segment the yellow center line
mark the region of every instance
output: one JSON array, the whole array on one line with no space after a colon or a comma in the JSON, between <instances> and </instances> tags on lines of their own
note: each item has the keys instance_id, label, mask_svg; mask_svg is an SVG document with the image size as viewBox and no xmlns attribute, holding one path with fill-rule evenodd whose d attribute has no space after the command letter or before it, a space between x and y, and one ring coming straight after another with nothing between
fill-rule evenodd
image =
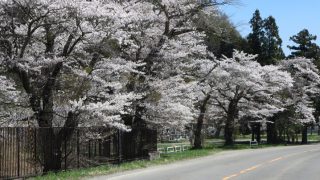
<instances>
[{"instance_id":1,"label":"yellow center line","mask_svg":"<svg viewBox=\"0 0 320 180\"><path fill-rule=\"evenodd\" d=\"M256 165L241 171L239 173L224 177L223 180L228 180L234 177L236 177L240 175L241 174L243 174L256 169L261 166L263 165L261 164L257 165Z\"/></svg>"},{"instance_id":2,"label":"yellow center line","mask_svg":"<svg viewBox=\"0 0 320 180\"><path fill-rule=\"evenodd\" d=\"M239 173L233 174L229 176L225 176L222 180L228 180L235 177L239 176L239 175L247 173L256 169L261 166L281 160L288 157L296 155L301 153L301 152L296 152L298 153L294 153L284 156L286 157L279 157L265 162L251 167L240 171ZM315 149L311 150L302 151L303 154L304 153L315 151Z\"/></svg>"},{"instance_id":3,"label":"yellow center line","mask_svg":"<svg viewBox=\"0 0 320 180\"><path fill-rule=\"evenodd\" d=\"M268 161L270 163L283 159L283 157L281 157Z\"/></svg>"},{"instance_id":4,"label":"yellow center line","mask_svg":"<svg viewBox=\"0 0 320 180\"><path fill-rule=\"evenodd\" d=\"M234 177L238 176L238 174L234 174L223 178L223 180L228 180Z\"/></svg>"},{"instance_id":5,"label":"yellow center line","mask_svg":"<svg viewBox=\"0 0 320 180\"><path fill-rule=\"evenodd\" d=\"M269 161L267 161L264 163L256 165L240 171L241 172L228 176L225 177L221 180L228 180L235 177L239 176L239 175L247 173L256 169L265 164L270 163L283 159L283 157L278 157L280 158L273 159Z\"/></svg>"}]
</instances>

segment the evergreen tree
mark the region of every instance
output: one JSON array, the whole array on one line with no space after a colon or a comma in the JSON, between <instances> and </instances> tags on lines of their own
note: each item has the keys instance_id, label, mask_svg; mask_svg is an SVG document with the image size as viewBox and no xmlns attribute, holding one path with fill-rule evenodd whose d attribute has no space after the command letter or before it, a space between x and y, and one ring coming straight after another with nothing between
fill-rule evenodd
<instances>
[{"instance_id":1,"label":"evergreen tree","mask_svg":"<svg viewBox=\"0 0 320 180\"><path fill-rule=\"evenodd\" d=\"M290 56L291 57L304 57L308 58L319 59L319 45L318 47L316 43L313 42L317 39L317 36L310 34L308 30L306 29L301 30L298 34L291 37L290 36L290 40L294 42L294 43L298 45L290 46L287 47L292 50L293 50Z\"/></svg>"},{"instance_id":2,"label":"evergreen tree","mask_svg":"<svg viewBox=\"0 0 320 180\"><path fill-rule=\"evenodd\" d=\"M275 18L271 16L268 17L268 18L264 20L264 27L265 37L265 41L263 44L263 50L262 55L264 59L263 60L262 65L265 65L276 64L277 61L284 58L284 56L285 56L281 47L282 43L282 39L280 38L279 33L278 26L277 26Z\"/></svg>"},{"instance_id":3,"label":"evergreen tree","mask_svg":"<svg viewBox=\"0 0 320 180\"><path fill-rule=\"evenodd\" d=\"M250 52L252 54L257 54L259 55L258 60L259 63L262 64L263 57L261 55L263 51L262 50L262 46L264 39L263 24L264 26L263 20L260 15L260 11L258 10L257 9L254 13L252 18L249 23L251 24L252 32L247 36Z\"/></svg>"}]
</instances>

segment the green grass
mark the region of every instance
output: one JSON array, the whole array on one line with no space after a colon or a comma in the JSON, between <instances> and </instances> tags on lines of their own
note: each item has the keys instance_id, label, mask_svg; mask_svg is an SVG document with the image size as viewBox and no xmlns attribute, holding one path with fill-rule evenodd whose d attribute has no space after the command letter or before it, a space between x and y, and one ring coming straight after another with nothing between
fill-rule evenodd
<instances>
[{"instance_id":1,"label":"green grass","mask_svg":"<svg viewBox=\"0 0 320 180\"><path fill-rule=\"evenodd\" d=\"M262 144L255 146L250 147L250 145L246 144L236 144L232 146L224 146L222 139L206 139L204 148L200 150L190 150L186 151L167 154L161 154L160 158L152 161L144 160L134 161L130 162L126 162L119 165L105 165L96 167L73 170L56 173L50 173L44 176L35 177L31 179L40 180L44 179L49 180L66 180L64 179L76 180L85 177L103 175L105 175L131 170L144 168L152 166L168 164L178 161L197 158L215 154L222 151L247 149L254 148L254 149L279 146L284 146L284 144L272 145L266 144ZM190 145L189 141L183 141L177 142L158 143L158 147L165 148L171 146ZM308 135L308 140L315 142L316 141L320 142L320 136L313 134L315 135ZM241 140L250 140L251 136L247 135L248 136L239 136L238 138Z\"/></svg>"},{"instance_id":2,"label":"green grass","mask_svg":"<svg viewBox=\"0 0 320 180\"><path fill-rule=\"evenodd\" d=\"M76 180L85 177L91 176L104 175L131 170L144 168L152 166L167 164L178 161L197 158L215 154L222 151L230 150L234 150L247 149L252 148L247 144L236 144L232 146L224 146L221 144L211 144L199 150L189 150L187 151L168 154L162 154L160 158L152 161L144 160L135 161L123 163L119 165L106 165L97 167L80 169L56 173L50 173L44 176L35 177L31 179L40 180L44 179L49 180L66 180L64 179ZM274 145L260 145L253 148L261 148L270 147Z\"/></svg>"},{"instance_id":3,"label":"green grass","mask_svg":"<svg viewBox=\"0 0 320 180\"><path fill-rule=\"evenodd\" d=\"M55 173L50 173L46 175L33 178L31 179L40 180L44 179L49 180L76 179L80 179L81 177L88 176L104 175L109 174L126 171L127 170L131 170L144 168L157 165L168 164L176 161L189 159L206 156L214 154L221 151L221 149L210 148L206 147L206 148L199 150L190 150L182 152L177 153L167 154L161 155L161 158L152 161L146 160L141 160L123 163L119 165L106 165L97 167L81 169L67 171L63 172Z\"/></svg>"},{"instance_id":4,"label":"green grass","mask_svg":"<svg viewBox=\"0 0 320 180\"><path fill-rule=\"evenodd\" d=\"M309 133L308 137L308 141L320 141L320 136L316 134L310 135Z\"/></svg>"}]
</instances>

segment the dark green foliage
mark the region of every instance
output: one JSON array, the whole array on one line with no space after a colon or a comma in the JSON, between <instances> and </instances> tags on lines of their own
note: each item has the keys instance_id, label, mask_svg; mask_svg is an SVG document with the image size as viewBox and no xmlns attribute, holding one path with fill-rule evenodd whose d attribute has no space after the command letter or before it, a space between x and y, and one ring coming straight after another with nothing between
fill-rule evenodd
<instances>
[{"instance_id":1,"label":"dark green foliage","mask_svg":"<svg viewBox=\"0 0 320 180\"><path fill-rule=\"evenodd\" d=\"M302 29L298 34L291 37L290 36L290 40L294 42L297 45L292 46L288 46L288 48L292 50L290 57L304 57L308 58L319 59L319 45L318 47L316 43L313 42L317 39L317 36L310 34L308 30L306 29Z\"/></svg>"},{"instance_id":2,"label":"dark green foliage","mask_svg":"<svg viewBox=\"0 0 320 180\"><path fill-rule=\"evenodd\" d=\"M251 20L250 21L252 32L247 36L249 47L250 53L259 55L257 60L261 65L265 65L276 64L277 62L285 57L283 51L281 47L282 43L282 41L279 35L279 31L276 22L275 18L271 16L264 20L261 18L259 10L256 10Z\"/></svg>"},{"instance_id":3,"label":"dark green foliage","mask_svg":"<svg viewBox=\"0 0 320 180\"><path fill-rule=\"evenodd\" d=\"M263 40L264 42L263 20L260 15L260 11L258 10L257 9L254 13L252 18L249 23L251 24L252 32L247 36L249 47L249 52L252 54L257 54L259 55L258 60L259 63L261 63L262 59L261 55L263 51L262 48Z\"/></svg>"},{"instance_id":4,"label":"dark green foliage","mask_svg":"<svg viewBox=\"0 0 320 180\"><path fill-rule=\"evenodd\" d=\"M276 62L284 58L285 56L281 47L282 43L282 39L280 38L279 33L278 26L277 26L275 18L274 18L271 16L268 17L268 18L264 20L264 25L265 37L263 47L263 54L264 62L263 60L262 64L276 64Z\"/></svg>"}]
</instances>

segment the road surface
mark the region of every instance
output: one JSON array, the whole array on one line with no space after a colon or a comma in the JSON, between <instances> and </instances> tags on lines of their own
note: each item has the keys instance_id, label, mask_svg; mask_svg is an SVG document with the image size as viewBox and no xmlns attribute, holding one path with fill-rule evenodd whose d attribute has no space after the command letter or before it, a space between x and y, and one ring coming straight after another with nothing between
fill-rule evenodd
<instances>
[{"instance_id":1,"label":"road surface","mask_svg":"<svg viewBox=\"0 0 320 180\"><path fill-rule=\"evenodd\" d=\"M168 165L157 166L144 169L125 172L106 176L95 177L91 180L232 180L282 180L320 180L320 144L315 145L293 146L258 149L254 149L224 152L207 157L191 160L184 161Z\"/></svg>"}]
</instances>

